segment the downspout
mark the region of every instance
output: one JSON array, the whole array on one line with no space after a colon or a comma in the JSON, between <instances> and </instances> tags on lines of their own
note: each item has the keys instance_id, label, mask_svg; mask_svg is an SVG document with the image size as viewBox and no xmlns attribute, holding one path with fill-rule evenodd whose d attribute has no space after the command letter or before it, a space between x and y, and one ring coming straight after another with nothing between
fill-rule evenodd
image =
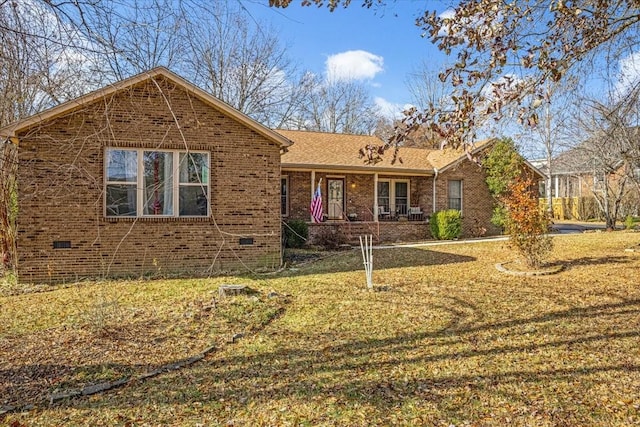
<instances>
[{"instance_id":1,"label":"downspout","mask_svg":"<svg viewBox=\"0 0 640 427\"><path fill-rule=\"evenodd\" d=\"M374 173L374 199L373 212L374 222L378 222L379 221L378 214L378 173Z\"/></svg>"},{"instance_id":2,"label":"downspout","mask_svg":"<svg viewBox=\"0 0 640 427\"><path fill-rule=\"evenodd\" d=\"M432 207L432 211L434 214L437 210L436 205L436 182L438 175L438 169L436 168L434 168L434 172L435 172L433 180L433 196Z\"/></svg>"}]
</instances>

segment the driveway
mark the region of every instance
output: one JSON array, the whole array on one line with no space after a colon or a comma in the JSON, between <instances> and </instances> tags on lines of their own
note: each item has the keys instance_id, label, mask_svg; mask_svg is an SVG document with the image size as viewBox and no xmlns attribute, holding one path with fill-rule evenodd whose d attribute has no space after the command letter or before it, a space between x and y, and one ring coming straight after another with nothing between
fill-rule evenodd
<instances>
[{"instance_id":1,"label":"driveway","mask_svg":"<svg viewBox=\"0 0 640 427\"><path fill-rule=\"evenodd\" d=\"M551 227L554 233L564 234L579 233L591 230L605 230L606 228L605 224L600 222L594 223L588 222L567 222L559 221L554 223Z\"/></svg>"}]
</instances>

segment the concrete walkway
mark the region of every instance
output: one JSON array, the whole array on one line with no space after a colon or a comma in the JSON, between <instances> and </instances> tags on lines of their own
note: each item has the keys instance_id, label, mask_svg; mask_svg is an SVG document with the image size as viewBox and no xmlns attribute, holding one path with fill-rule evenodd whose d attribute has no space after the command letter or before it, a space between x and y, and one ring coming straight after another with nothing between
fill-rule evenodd
<instances>
[{"instance_id":1,"label":"concrete walkway","mask_svg":"<svg viewBox=\"0 0 640 427\"><path fill-rule=\"evenodd\" d=\"M496 237L479 238L475 238L456 240L444 240L430 241L411 243L402 243L385 245L373 246L373 249L407 248L430 246L450 245L457 244L465 244L478 243L498 241L504 241L508 240L508 236L494 236Z\"/></svg>"},{"instance_id":2,"label":"concrete walkway","mask_svg":"<svg viewBox=\"0 0 640 427\"><path fill-rule=\"evenodd\" d=\"M555 233L566 234L579 233L592 230L606 230L606 224L603 222L589 222L567 221L557 221L552 224L551 228ZM621 229L620 224L615 228Z\"/></svg>"},{"instance_id":3,"label":"concrete walkway","mask_svg":"<svg viewBox=\"0 0 640 427\"><path fill-rule=\"evenodd\" d=\"M496 241L504 241L508 240L508 236L494 236L483 238L474 238L455 240L439 240L410 243L404 243L392 244L373 246L373 249L408 248L417 247L446 245L459 244L468 244L489 242ZM604 223L570 222L557 222L552 225L552 231L551 236L557 236L580 233L592 230L600 230L604 231L606 227Z\"/></svg>"}]
</instances>

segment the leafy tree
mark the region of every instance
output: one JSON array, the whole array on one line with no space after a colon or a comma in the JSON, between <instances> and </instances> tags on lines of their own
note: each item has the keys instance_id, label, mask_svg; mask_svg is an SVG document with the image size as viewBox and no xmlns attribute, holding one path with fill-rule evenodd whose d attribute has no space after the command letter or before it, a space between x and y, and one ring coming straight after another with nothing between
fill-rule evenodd
<instances>
[{"instance_id":1,"label":"leafy tree","mask_svg":"<svg viewBox=\"0 0 640 427\"><path fill-rule=\"evenodd\" d=\"M519 153L513 140L507 138L503 138L495 143L491 150L482 162L483 167L486 175L486 182L490 192L496 202L491 220L494 225L504 228L506 224L507 216L507 211L502 199L508 192L511 184L516 178L522 174L524 163L522 156Z\"/></svg>"},{"instance_id":2,"label":"leafy tree","mask_svg":"<svg viewBox=\"0 0 640 427\"><path fill-rule=\"evenodd\" d=\"M609 60L616 54L631 51L640 44L640 3L635 0L594 1L590 0L528 0L507 2L500 0L460 0L455 7L443 13L428 11L417 20L417 24L437 47L448 55L455 56L454 64L440 73L440 80L450 83L452 108L446 108L433 104L422 110L410 110L405 119L408 129L427 123L453 146L470 144L478 127L487 117L500 119L512 113L524 125L535 127L539 124L538 109L544 101L544 86L547 81L558 82L566 78L571 70L604 52ZM331 11L340 6L348 6L352 0L302 0L302 4L327 5ZM272 6L285 7L293 0L270 0ZM362 5L368 7L382 3L386 0L362 0ZM407 133L400 133L393 142L401 141Z\"/></svg>"},{"instance_id":3,"label":"leafy tree","mask_svg":"<svg viewBox=\"0 0 640 427\"><path fill-rule=\"evenodd\" d=\"M549 224L548 217L540 210L538 199L534 186L534 181L525 176L518 176L509 184L507 193L501 197L507 212L506 227L509 237L509 243L522 257L528 267L537 268L543 265L543 261L554 245L551 238L547 233Z\"/></svg>"}]
</instances>

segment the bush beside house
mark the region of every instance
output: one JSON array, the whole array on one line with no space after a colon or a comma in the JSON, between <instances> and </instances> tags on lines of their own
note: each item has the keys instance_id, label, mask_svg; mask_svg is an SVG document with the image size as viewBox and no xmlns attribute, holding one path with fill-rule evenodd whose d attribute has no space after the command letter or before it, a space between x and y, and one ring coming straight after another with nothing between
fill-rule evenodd
<instances>
[{"instance_id":1,"label":"bush beside house","mask_svg":"<svg viewBox=\"0 0 640 427\"><path fill-rule=\"evenodd\" d=\"M438 211L432 215L430 223L432 236L436 239L441 240L450 240L458 238L462 231L462 219L460 211L451 209L451 210Z\"/></svg>"}]
</instances>

